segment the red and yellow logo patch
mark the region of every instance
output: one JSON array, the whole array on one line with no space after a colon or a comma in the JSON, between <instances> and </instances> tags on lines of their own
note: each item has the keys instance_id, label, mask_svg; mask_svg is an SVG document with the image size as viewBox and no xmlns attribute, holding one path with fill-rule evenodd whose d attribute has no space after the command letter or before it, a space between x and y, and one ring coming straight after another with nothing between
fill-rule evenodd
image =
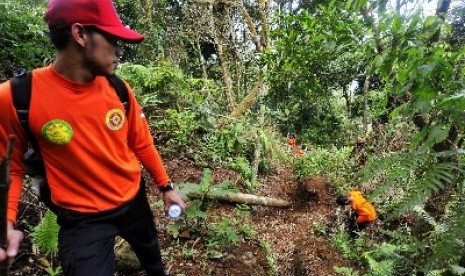
<instances>
[{"instance_id":1,"label":"red and yellow logo patch","mask_svg":"<svg viewBox=\"0 0 465 276\"><path fill-rule=\"evenodd\" d=\"M109 111L108 111L106 115L105 121L108 128L112 130L119 130L123 127L125 120L125 115L123 111L119 109L113 109Z\"/></svg>"}]
</instances>

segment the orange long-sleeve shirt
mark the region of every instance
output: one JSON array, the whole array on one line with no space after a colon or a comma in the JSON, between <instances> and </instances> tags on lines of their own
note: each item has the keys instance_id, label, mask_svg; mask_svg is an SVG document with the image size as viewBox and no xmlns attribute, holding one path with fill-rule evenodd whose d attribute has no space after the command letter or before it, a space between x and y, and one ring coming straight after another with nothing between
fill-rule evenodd
<instances>
[{"instance_id":1,"label":"orange long-sleeve shirt","mask_svg":"<svg viewBox=\"0 0 465 276\"><path fill-rule=\"evenodd\" d=\"M295 148L296 142L295 138L291 137L289 138L288 139L288 145L293 148L294 146Z\"/></svg>"},{"instance_id":2,"label":"orange long-sleeve shirt","mask_svg":"<svg viewBox=\"0 0 465 276\"><path fill-rule=\"evenodd\" d=\"M374 206L365 199L360 191L352 191L348 193L350 194L348 195L352 197L352 200L350 204L357 214L357 223L370 222L374 221L377 217L377 215Z\"/></svg>"},{"instance_id":3,"label":"orange long-sleeve shirt","mask_svg":"<svg viewBox=\"0 0 465 276\"><path fill-rule=\"evenodd\" d=\"M52 195L52 201L61 207L81 212L92 213L113 209L132 199L136 194L141 173L140 163L146 168L158 186L162 186L170 181L160 157L154 145L147 121L129 85L129 113L126 118L124 108L115 91L105 77L98 77L90 83L85 84L75 83L59 75L52 67L48 66L33 71L29 125L39 144L46 168L46 174ZM24 174L23 155L27 148L27 139L17 117L12 101L9 81L0 85L0 153L6 152L6 135L14 133L17 137L10 168L12 181L10 189L7 216L10 221L16 221Z\"/></svg>"}]
</instances>

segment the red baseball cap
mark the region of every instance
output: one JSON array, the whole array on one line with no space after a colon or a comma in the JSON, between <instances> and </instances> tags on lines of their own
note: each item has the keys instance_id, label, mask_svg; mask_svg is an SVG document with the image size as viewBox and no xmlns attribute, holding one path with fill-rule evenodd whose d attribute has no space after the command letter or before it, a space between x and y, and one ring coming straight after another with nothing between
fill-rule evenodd
<instances>
[{"instance_id":1,"label":"red baseball cap","mask_svg":"<svg viewBox=\"0 0 465 276\"><path fill-rule=\"evenodd\" d=\"M45 15L45 20L50 30L51 29L58 29L68 27L75 23L79 23L85 26L93 26L123 41L130 43L139 43L144 40L144 36L141 34L132 30L128 27L124 26L120 18L112 1L110 0L50 0Z\"/></svg>"}]
</instances>

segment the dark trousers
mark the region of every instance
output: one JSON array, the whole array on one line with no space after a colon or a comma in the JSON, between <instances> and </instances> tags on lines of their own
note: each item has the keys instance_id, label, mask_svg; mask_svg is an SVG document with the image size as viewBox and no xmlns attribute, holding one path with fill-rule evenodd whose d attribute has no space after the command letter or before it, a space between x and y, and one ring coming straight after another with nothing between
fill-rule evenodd
<instances>
[{"instance_id":1,"label":"dark trousers","mask_svg":"<svg viewBox=\"0 0 465 276\"><path fill-rule=\"evenodd\" d=\"M370 223L368 222L357 223L357 217L358 217L356 213L354 213L350 216L349 221L349 234L351 238L356 238L359 236L359 232L367 228Z\"/></svg>"},{"instance_id":2,"label":"dark trousers","mask_svg":"<svg viewBox=\"0 0 465 276\"><path fill-rule=\"evenodd\" d=\"M58 222L60 226L59 237L59 250L58 255L65 276L113 276L115 271L115 257L114 248L116 235L120 236L128 242L137 256L148 276L160 276L165 275L158 242L158 234L153 221L153 216L145 192L145 184L141 181L140 190L132 201L112 210L94 214L85 214L63 209L57 211Z\"/></svg>"}]
</instances>

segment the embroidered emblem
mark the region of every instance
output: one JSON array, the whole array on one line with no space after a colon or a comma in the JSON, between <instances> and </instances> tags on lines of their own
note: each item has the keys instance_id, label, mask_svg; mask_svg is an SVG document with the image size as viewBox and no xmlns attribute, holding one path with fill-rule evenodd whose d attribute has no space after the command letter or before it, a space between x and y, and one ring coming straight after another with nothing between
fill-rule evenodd
<instances>
[{"instance_id":1,"label":"embroidered emblem","mask_svg":"<svg viewBox=\"0 0 465 276\"><path fill-rule=\"evenodd\" d=\"M113 109L107 112L105 121L109 129L114 130L120 130L123 126L125 120L125 116L123 111L119 109Z\"/></svg>"},{"instance_id":2,"label":"embroidered emblem","mask_svg":"<svg viewBox=\"0 0 465 276\"><path fill-rule=\"evenodd\" d=\"M73 135L73 131L71 125L65 121L57 119L47 122L42 128L42 135L50 142L54 144L62 145L66 144L71 141Z\"/></svg>"}]
</instances>

